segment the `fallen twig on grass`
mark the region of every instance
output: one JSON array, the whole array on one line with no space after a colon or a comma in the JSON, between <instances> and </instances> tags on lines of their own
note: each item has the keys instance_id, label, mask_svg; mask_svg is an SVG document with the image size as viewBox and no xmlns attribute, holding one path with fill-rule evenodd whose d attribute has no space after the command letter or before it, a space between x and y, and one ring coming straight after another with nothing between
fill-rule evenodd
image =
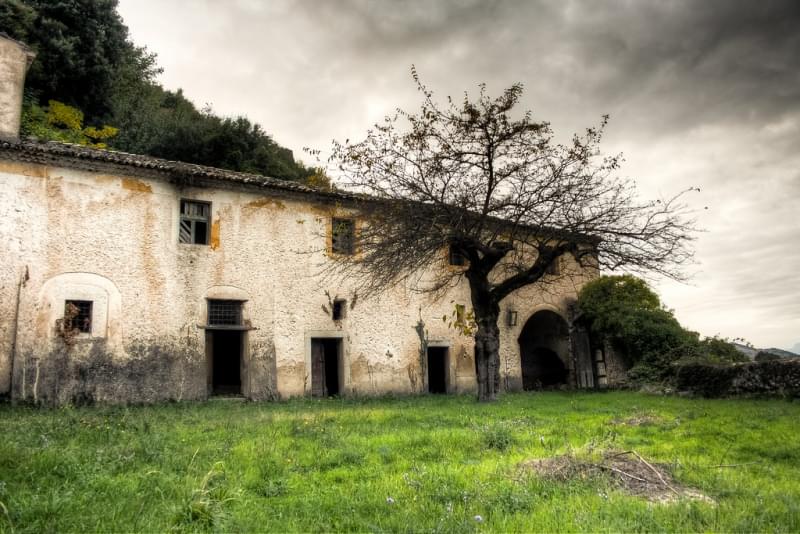
<instances>
[{"instance_id":1,"label":"fallen twig on grass","mask_svg":"<svg viewBox=\"0 0 800 534\"><path fill-rule=\"evenodd\" d=\"M532 470L541 476L552 480L564 482L573 479L582 479L591 478L602 472L606 472L611 482L628 494L645 497L652 502L661 503L672 503L684 498L716 504L711 498L694 489L683 486L673 480L670 473L662 470L646 460L634 450L615 452L607 451L596 463L589 461L586 455L582 458L567 454L550 458L533 460L520 464L523 468Z\"/></svg>"},{"instance_id":2,"label":"fallen twig on grass","mask_svg":"<svg viewBox=\"0 0 800 534\"><path fill-rule=\"evenodd\" d=\"M631 450L626 450L628 451L624 451L612 454L606 456L606 458L610 459L629 454L633 454L635 452Z\"/></svg>"},{"instance_id":3,"label":"fallen twig on grass","mask_svg":"<svg viewBox=\"0 0 800 534\"><path fill-rule=\"evenodd\" d=\"M610 470L617 473L638 481L645 483L649 482L644 479L628 473L617 468L610 466L599 464L590 464L597 468Z\"/></svg>"},{"instance_id":4,"label":"fallen twig on grass","mask_svg":"<svg viewBox=\"0 0 800 534\"><path fill-rule=\"evenodd\" d=\"M659 471L656 469L640 455L636 451L632 451L635 456L642 462L652 471L657 475L659 479L663 484L677 495L681 495L677 490L667 483Z\"/></svg>"}]
</instances>

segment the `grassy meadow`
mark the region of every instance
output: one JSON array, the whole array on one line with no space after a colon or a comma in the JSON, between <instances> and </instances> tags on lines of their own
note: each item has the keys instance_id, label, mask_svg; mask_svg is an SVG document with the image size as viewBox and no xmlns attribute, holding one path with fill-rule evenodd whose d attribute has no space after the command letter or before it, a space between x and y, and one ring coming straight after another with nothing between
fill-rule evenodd
<instances>
[{"instance_id":1,"label":"grassy meadow","mask_svg":"<svg viewBox=\"0 0 800 534\"><path fill-rule=\"evenodd\" d=\"M800 532L800 403L777 400L708 400L650 396L629 392L593 393L547 393L505 394L498 403L483 406L467 396L430 396L405 398L300 400L259 404L227 400L148 407L38 409L0 405L0 532L331 531L389 532L676 531L753 532ZM607 471L577 471L565 478L546 477L528 467L534 460L566 455L592 462L605 452L632 450L673 476L675 483L699 491L710 499L679 498L666 505L628 494Z\"/></svg>"}]
</instances>

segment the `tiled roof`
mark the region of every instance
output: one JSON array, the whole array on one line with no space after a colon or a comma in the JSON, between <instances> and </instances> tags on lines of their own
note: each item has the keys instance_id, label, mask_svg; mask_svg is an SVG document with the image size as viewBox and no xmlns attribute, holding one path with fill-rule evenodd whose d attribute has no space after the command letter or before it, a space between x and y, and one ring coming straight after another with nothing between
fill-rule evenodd
<instances>
[{"instance_id":1,"label":"tiled roof","mask_svg":"<svg viewBox=\"0 0 800 534\"><path fill-rule=\"evenodd\" d=\"M159 158L116 151L91 148L79 145L51 141L45 142L27 139L18 141L8 140L0 140L0 154L6 154L13 159L44 164L56 163L63 166L82 168L90 167L92 163L98 163L126 167L134 173L138 170L160 173L174 179L205 179L320 196L342 199L356 200L360 196L338 191L329 191L318 189L292 181L278 179L256 174L232 171L208 166L168 160Z\"/></svg>"},{"instance_id":2,"label":"tiled roof","mask_svg":"<svg viewBox=\"0 0 800 534\"><path fill-rule=\"evenodd\" d=\"M42 164L53 164L81 169L94 170L95 164L101 164L125 168L130 174L156 173L170 179L191 181L196 180L207 180L313 196L317 198L351 201L374 201L379 200L368 196L341 191L331 191L318 189L292 181L278 179L256 174L232 171L208 166L168 160L159 158L116 151L91 148L85 146L51 141L29 140L0 140L0 158L6 155L12 159ZM503 224L508 222L491 216L490 219ZM591 237L578 234L582 239L595 240Z\"/></svg>"}]
</instances>

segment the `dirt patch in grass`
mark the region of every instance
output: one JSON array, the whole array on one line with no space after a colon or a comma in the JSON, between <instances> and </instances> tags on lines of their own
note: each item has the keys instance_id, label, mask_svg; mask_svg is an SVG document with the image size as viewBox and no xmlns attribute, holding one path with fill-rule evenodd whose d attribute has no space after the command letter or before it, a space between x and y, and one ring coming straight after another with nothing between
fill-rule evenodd
<instances>
[{"instance_id":1,"label":"dirt patch in grass","mask_svg":"<svg viewBox=\"0 0 800 534\"><path fill-rule=\"evenodd\" d=\"M656 415L649 413L643 412L641 413L637 413L624 419L618 418L611 420L611 424L616 425L637 427L658 424L664 422L664 419Z\"/></svg>"},{"instance_id":2,"label":"dirt patch in grass","mask_svg":"<svg viewBox=\"0 0 800 534\"><path fill-rule=\"evenodd\" d=\"M696 500L716 505L715 501L698 490L684 486L676 482L669 473L662 467L647 461L634 451L607 452L597 461L579 458L573 455L563 455L550 458L526 461L520 465L522 470L531 471L544 478L564 482L576 479L585 479L597 476L606 476L617 487L627 494L643 498L655 503L669 504L683 499Z\"/></svg>"}]
</instances>

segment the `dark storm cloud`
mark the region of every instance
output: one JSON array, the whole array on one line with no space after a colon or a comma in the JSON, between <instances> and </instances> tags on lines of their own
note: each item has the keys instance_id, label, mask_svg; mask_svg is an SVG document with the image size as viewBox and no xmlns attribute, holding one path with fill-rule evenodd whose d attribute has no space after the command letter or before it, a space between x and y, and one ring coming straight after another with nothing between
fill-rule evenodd
<instances>
[{"instance_id":1,"label":"dark storm cloud","mask_svg":"<svg viewBox=\"0 0 800 534\"><path fill-rule=\"evenodd\" d=\"M221 114L247 114L301 156L301 147L328 148L331 139L358 139L370 125L398 107L415 110L419 97L408 71L414 63L426 84L440 97L473 91L483 81L494 94L516 81L526 85L523 107L532 109L537 118L551 121L561 138L597 123L604 112L612 115L604 146L608 152L624 151L628 160L622 173L636 178L644 195L670 194L685 187L700 186L701 192L690 197L690 204L699 209L699 224L707 230L697 241L698 274L690 286L660 283L664 299L688 325L705 333L750 337L755 344L790 346L800 340L800 312L796 289L800 284L800 219L796 215L800 186L800 2L744 0L596 1L531 1L225 0L121 0L121 11L135 39L159 54L167 87L181 87L198 104L209 102Z\"/></svg>"},{"instance_id":2,"label":"dark storm cloud","mask_svg":"<svg viewBox=\"0 0 800 534\"><path fill-rule=\"evenodd\" d=\"M634 108L625 119L643 127L656 120L663 130L681 129L692 123L722 120L766 121L800 104L800 4L793 2L716 1L656 2L396 2L350 1L297 4L318 31L335 33L336 52L347 56L349 64L395 67L411 60L433 73L461 80L466 72L470 78L464 87L475 86L474 67L479 66L487 81L521 79L535 93L550 99L554 88L584 108L611 107L620 114Z\"/></svg>"}]
</instances>

